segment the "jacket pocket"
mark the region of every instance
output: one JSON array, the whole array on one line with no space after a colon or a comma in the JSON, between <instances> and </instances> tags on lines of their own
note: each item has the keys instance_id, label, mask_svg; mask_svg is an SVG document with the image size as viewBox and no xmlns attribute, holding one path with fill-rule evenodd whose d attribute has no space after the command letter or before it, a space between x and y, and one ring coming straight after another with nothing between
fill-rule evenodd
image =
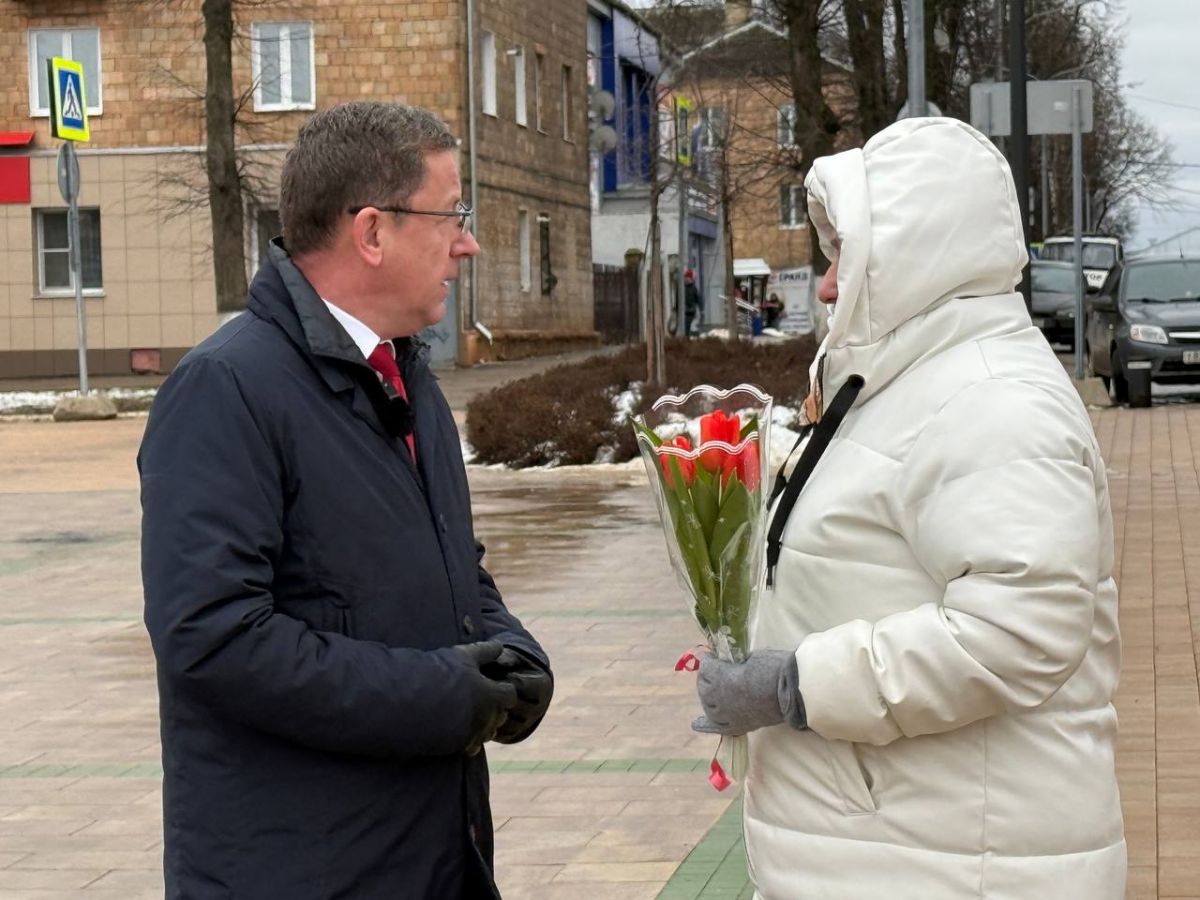
<instances>
[{"instance_id":1,"label":"jacket pocket","mask_svg":"<svg viewBox=\"0 0 1200 900\"><path fill-rule=\"evenodd\" d=\"M844 809L847 815L859 815L874 814L877 810L865 772L859 759L855 744L838 740L825 741L827 756L835 782L842 796Z\"/></svg>"}]
</instances>

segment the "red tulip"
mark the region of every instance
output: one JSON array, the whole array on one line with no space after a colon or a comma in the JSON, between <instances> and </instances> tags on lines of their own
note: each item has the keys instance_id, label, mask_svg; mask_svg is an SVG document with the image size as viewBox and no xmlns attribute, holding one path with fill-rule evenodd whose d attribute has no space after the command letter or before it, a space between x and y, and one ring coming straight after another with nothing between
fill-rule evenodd
<instances>
[{"instance_id":1,"label":"red tulip","mask_svg":"<svg viewBox=\"0 0 1200 900\"><path fill-rule=\"evenodd\" d=\"M713 413L700 417L700 436L701 444L712 442L724 442L734 446L738 441L741 427L739 416L729 417L720 409ZM699 462L708 470L714 473L722 471L728 452L717 448L702 451Z\"/></svg>"},{"instance_id":2,"label":"red tulip","mask_svg":"<svg viewBox=\"0 0 1200 900\"><path fill-rule=\"evenodd\" d=\"M728 455L722 462L722 487L726 487L731 476L736 475L739 481L750 491L754 491L759 487L761 478L757 444L752 440L739 451Z\"/></svg>"},{"instance_id":3,"label":"red tulip","mask_svg":"<svg viewBox=\"0 0 1200 900\"><path fill-rule=\"evenodd\" d=\"M761 480L760 463L757 442L753 441L746 445L739 457L739 476L746 487L750 492L758 489Z\"/></svg>"},{"instance_id":4,"label":"red tulip","mask_svg":"<svg viewBox=\"0 0 1200 900\"><path fill-rule=\"evenodd\" d=\"M673 454L661 453L659 456L665 478L669 486L674 488L671 460L675 460L679 467L686 486L691 486L695 476L695 461ZM664 442L663 447L675 447L689 451L693 449L690 440L685 436L681 435L669 441Z\"/></svg>"}]
</instances>

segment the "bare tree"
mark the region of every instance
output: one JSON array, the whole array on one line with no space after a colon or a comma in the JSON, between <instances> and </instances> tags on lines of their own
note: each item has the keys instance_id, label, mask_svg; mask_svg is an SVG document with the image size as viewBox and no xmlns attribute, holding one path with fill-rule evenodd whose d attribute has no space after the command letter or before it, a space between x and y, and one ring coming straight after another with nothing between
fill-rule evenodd
<instances>
[{"instance_id":1,"label":"bare tree","mask_svg":"<svg viewBox=\"0 0 1200 900\"><path fill-rule=\"evenodd\" d=\"M238 148L255 131L247 116L255 85L235 94L233 68L234 49L238 42L235 18L238 8L270 6L279 0L200 0L199 9L205 56L205 86L190 85L160 66L153 76L169 82L186 98L182 102L196 104L197 120L201 120L199 105L203 104L204 140L203 176L185 163L161 174L167 216L184 214L207 206L211 220L211 254L218 312L244 309L247 290L245 223L246 201L258 202L267 196L268 180L261 165ZM153 4L195 9L195 0L149 0Z\"/></svg>"},{"instance_id":2,"label":"bare tree","mask_svg":"<svg viewBox=\"0 0 1200 900\"><path fill-rule=\"evenodd\" d=\"M234 310L243 308L247 291L242 184L239 176L235 141L236 107L234 100L232 63L233 23L233 0L202 0L206 65L206 165L211 218L213 259L218 311Z\"/></svg>"}]
</instances>

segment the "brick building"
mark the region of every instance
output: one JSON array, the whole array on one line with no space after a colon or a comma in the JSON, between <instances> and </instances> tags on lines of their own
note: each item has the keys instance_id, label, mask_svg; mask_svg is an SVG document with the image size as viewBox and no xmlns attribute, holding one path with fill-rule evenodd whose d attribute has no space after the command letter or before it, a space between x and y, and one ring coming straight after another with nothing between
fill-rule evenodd
<instances>
[{"instance_id":1,"label":"brick building","mask_svg":"<svg viewBox=\"0 0 1200 900\"><path fill-rule=\"evenodd\" d=\"M725 200L725 239L732 268L758 272L763 262L772 275L809 266L812 258L800 153L795 143L788 40L782 28L751 3L733 1L716 5L652 4L645 12L673 45L681 49L681 61L671 77L673 87L695 103L697 124L696 166L702 179L717 185ZM846 69L826 55L820 76L827 100L839 116L849 121L855 100ZM705 267L705 319L724 322L724 272ZM764 281L754 283L754 291L765 291ZM854 138L851 129L844 132L847 145Z\"/></svg>"},{"instance_id":2,"label":"brick building","mask_svg":"<svg viewBox=\"0 0 1200 900\"><path fill-rule=\"evenodd\" d=\"M448 320L431 337L442 359L472 359L481 354L517 354L593 340L586 104L586 11L577 0L504 0L413 3L385 0L367 4L282 0L238 9L233 49L235 93L249 98L239 119L238 146L247 175L247 263L252 274L266 241L277 232L278 173L289 142L311 112L344 101L369 98L406 102L434 109L460 137L464 189L477 205L477 232L483 251L471 273L465 271ZM66 262L65 209L54 173L57 142L49 137L44 59L65 55L85 64L92 142L80 146L83 277L88 318L89 369L95 373L127 373L135 368L168 371L188 349L218 327L204 171L204 49L200 0L164 4L101 0L0 0L0 53L15 76L0 82L0 377L76 373L77 347L73 286Z\"/></svg>"}]
</instances>

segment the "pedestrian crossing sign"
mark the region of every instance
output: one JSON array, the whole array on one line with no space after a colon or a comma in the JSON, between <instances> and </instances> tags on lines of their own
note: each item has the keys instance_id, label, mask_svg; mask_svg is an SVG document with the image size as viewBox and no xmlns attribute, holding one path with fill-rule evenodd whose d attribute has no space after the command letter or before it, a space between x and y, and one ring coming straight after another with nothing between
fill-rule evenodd
<instances>
[{"instance_id":1,"label":"pedestrian crossing sign","mask_svg":"<svg viewBox=\"0 0 1200 900\"><path fill-rule=\"evenodd\" d=\"M81 63L59 57L54 57L48 61L49 72L51 133L53 137L70 141L87 142L90 138L86 102L83 67Z\"/></svg>"}]
</instances>

